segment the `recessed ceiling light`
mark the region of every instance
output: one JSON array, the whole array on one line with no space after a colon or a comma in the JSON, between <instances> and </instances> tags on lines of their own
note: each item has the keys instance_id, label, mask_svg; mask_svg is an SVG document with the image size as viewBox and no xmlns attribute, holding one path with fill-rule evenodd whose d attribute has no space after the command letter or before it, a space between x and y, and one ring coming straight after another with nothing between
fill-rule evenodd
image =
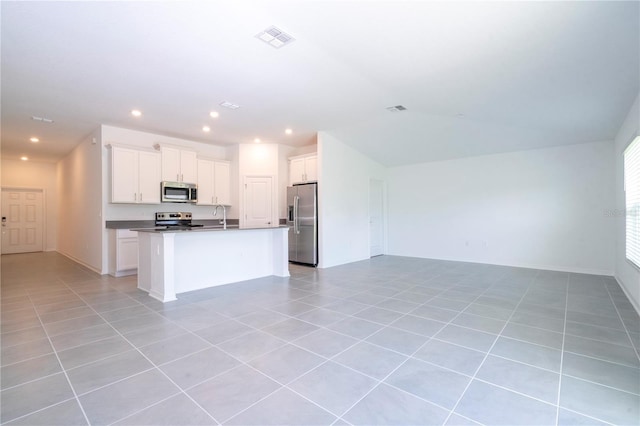
<instances>
[{"instance_id":1,"label":"recessed ceiling light","mask_svg":"<svg viewBox=\"0 0 640 426\"><path fill-rule=\"evenodd\" d=\"M210 127L205 125L205 126L202 127L202 130L205 132L210 132Z\"/></svg>"},{"instance_id":2,"label":"recessed ceiling light","mask_svg":"<svg viewBox=\"0 0 640 426\"><path fill-rule=\"evenodd\" d=\"M231 109L238 109L239 107L239 105L232 103L228 101L222 101L224 102L220 103L220 106Z\"/></svg>"},{"instance_id":3,"label":"recessed ceiling light","mask_svg":"<svg viewBox=\"0 0 640 426\"><path fill-rule=\"evenodd\" d=\"M131 111L131 115L133 115L135 117L140 117L142 114L143 113L139 110L135 109Z\"/></svg>"},{"instance_id":4,"label":"recessed ceiling light","mask_svg":"<svg viewBox=\"0 0 640 426\"><path fill-rule=\"evenodd\" d=\"M211 111L209 115L211 115L209 116L213 118L217 118L219 117L219 113L216 111Z\"/></svg>"},{"instance_id":5,"label":"recessed ceiling light","mask_svg":"<svg viewBox=\"0 0 640 426\"><path fill-rule=\"evenodd\" d=\"M290 135L294 132L292 130L291 128L287 128L286 130L285 128L285 134Z\"/></svg>"},{"instance_id":6,"label":"recessed ceiling light","mask_svg":"<svg viewBox=\"0 0 640 426\"><path fill-rule=\"evenodd\" d=\"M290 35L282 31L274 26L272 26L259 33L255 37L275 48L279 48L296 40Z\"/></svg>"},{"instance_id":7,"label":"recessed ceiling light","mask_svg":"<svg viewBox=\"0 0 640 426\"><path fill-rule=\"evenodd\" d=\"M255 138L254 141L254 143L261 143L261 140L259 138Z\"/></svg>"},{"instance_id":8,"label":"recessed ceiling light","mask_svg":"<svg viewBox=\"0 0 640 426\"><path fill-rule=\"evenodd\" d=\"M27 161L28 159L28 157L24 156L23 155L20 159L23 161Z\"/></svg>"},{"instance_id":9,"label":"recessed ceiling light","mask_svg":"<svg viewBox=\"0 0 640 426\"><path fill-rule=\"evenodd\" d=\"M39 142L39 138L35 137L31 137L30 140L31 142L35 143Z\"/></svg>"}]
</instances>

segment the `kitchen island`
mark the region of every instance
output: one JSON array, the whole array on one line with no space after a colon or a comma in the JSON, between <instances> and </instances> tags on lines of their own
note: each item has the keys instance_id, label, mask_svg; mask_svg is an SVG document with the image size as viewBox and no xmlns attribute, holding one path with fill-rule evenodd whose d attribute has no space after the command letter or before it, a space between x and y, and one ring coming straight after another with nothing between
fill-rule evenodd
<instances>
[{"instance_id":1,"label":"kitchen island","mask_svg":"<svg viewBox=\"0 0 640 426\"><path fill-rule=\"evenodd\" d=\"M283 277L289 276L288 265L288 226L248 229L230 228L226 229L209 227L180 230L138 229L138 288L147 292L152 297L163 302L176 301L176 294L246 280L273 275Z\"/></svg>"}]
</instances>

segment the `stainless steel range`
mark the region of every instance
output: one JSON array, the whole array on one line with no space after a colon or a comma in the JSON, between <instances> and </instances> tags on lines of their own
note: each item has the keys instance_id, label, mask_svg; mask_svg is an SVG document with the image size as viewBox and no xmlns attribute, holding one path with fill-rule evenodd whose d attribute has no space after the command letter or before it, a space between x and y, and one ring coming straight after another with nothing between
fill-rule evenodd
<instances>
[{"instance_id":1,"label":"stainless steel range","mask_svg":"<svg viewBox=\"0 0 640 426\"><path fill-rule=\"evenodd\" d=\"M159 228L160 227L166 227L166 229L189 229L204 226L200 224L192 224L192 212L157 212L155 215L155 226Z\"/></svg>"}]
</instances>

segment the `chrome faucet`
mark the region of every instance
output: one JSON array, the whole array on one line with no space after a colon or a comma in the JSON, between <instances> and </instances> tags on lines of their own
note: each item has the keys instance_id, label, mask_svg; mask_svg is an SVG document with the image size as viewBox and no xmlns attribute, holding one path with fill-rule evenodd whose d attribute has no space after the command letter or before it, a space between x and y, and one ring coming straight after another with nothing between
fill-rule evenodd
<instances>
[{"instance_id":1,"label":"chrome faucet","mask_svg":"<svg viewBox=\"0 0 640 426\"><path fill-rule=\"evenodd\" d=\"M226 212L226 206L224 205L215 205L214 209L213 214L215 217L217 215L218 207L222 207L223 211L223 219L220 221L223 225L223 229L227 229Z\"/></svg>"}]
</instances>

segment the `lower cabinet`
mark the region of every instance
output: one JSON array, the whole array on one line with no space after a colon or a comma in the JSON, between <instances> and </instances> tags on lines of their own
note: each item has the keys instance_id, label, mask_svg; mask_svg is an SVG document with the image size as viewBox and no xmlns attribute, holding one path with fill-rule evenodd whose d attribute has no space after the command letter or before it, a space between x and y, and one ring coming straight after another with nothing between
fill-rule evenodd
<instances>
[{"instance_id":1,"label":"lower cabinet","mask_svg":"<svg viewBox=\"0 0 640 426\"><path fill-rule=\"evenodd\" d=\"M109 274L115 277L119 277L129 275L133 275L137 273L138 265L138 239L137 232L126 229L111 229L109 232Z\"/></svg>"}]
</instances>

